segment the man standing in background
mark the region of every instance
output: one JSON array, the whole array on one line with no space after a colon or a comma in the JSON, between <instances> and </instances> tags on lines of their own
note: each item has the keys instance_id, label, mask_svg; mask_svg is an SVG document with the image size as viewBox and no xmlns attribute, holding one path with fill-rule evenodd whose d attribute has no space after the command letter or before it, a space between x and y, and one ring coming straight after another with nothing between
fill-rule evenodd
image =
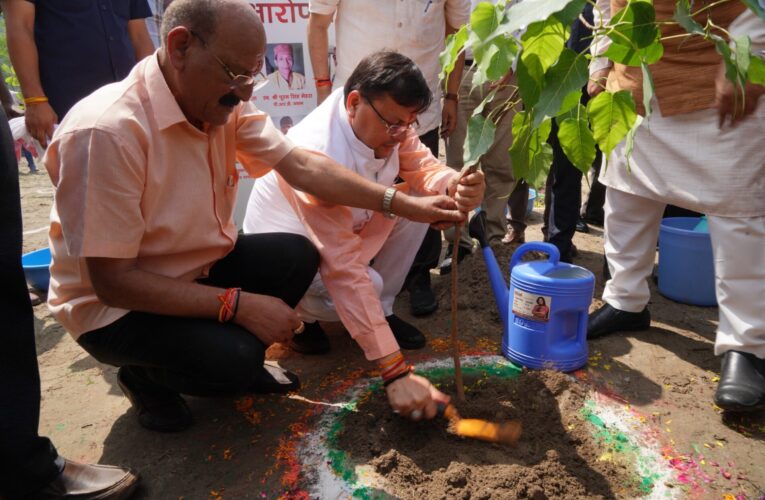
<instances>
[{"instance_id":1,"label":"man standing in background","mask_svg":"<svg viewBox=\"0 0 765 500\"><path fill-rule=\"evenodd\" d=\"M412 59L422 72L434 97L433 103L419 118L418 134L422 143L438 158L439 124L443 136L448 136L455 128L457 116L457 96L463 68L463 57L458 61L446 84L446 93L442 90L438 76L440 71L439 55L445 47L445 37L455 32L469 21L471 0L384 1L366 0L309 0L308 45L320 104L331 92L333 86L342 87L359 62L366 56L383 49L396 51ZM429 229L407 278L412 314L427 315L436 310L438 304L430 285L430 270L438 264L441 247L440 231ZM335 18L337 70L334 81L330 79L328 59L328 29ZM442 109L440 96L444 97Z\"/></svg>"},{"instance_id":2,"label":"man standing in background","mask_svg":"<svg viewBox=\"0 0 765 500\"><path fill-rule=\"evenodd\" d=\"M75 103L103 85L124 79L136 62L155 51L144 20L152 15L146 0L117 0L89 3L84 9L81 2L46 0L4 0L0 3L6 15L7 35L10 56L20 83L26 109L25 117L28 133L46 147L55 126Z\"/></svg>"}]
</instances>

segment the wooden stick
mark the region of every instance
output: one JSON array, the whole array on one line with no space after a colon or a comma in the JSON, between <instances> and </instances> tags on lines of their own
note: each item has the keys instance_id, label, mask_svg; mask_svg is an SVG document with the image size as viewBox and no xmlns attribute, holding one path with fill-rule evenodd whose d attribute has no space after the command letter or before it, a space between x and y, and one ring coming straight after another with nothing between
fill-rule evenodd
<instances>
[{"instance_id":1,"label":"wooden stick","mask_svg":"<svg viewBox=\"0 0 765 500\"><path fill-rule=\"evenodd\" d=\"M461 225L455 224L454 232L455 230L454 241L452 250L451 275L451 336L452 352L455 374L455 382L458 401L465 402L464 390L461 369L459 343L458 345L457 324L458 320L457 316L458 310L458 303L457 305L459 247L461 231Z\"/></svg>"}]
</instances>

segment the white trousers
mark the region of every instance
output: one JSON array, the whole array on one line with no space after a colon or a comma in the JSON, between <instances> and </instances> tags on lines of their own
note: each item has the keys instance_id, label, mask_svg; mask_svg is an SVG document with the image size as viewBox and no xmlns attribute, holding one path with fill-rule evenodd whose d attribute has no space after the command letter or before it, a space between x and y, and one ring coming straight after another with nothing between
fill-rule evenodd
<instances>
[{"instance_id":1,"label":"white trousers","mask_svg":"<svg viewBox=\"0 0 765 500\"><path fill-rule=\"evenodd\" d=\"M715 345L715 354L720 355L729 350L748 352L765 359L765 217L729 217L709 216L708 221L714 258L716 293L719 309L719 321ZM647 305L650 295L647 279L653 270L656 244L665 203L610 188L606 191L605 214L605 251L612 277L605 285L603 300L618 309L631 312L639 312Z\"/></svg>"},{"instance_id":2,"label":"white trousers","mask_svg":"<svg viewBox=\"0 0 765 500\"><path fill-rule=\"evenodd\" d=\"M368 274L380 298L382 308L386 317L393 314L393 305L396 296L403 286L405 279L428 228L428 224L413 222L402 218L398 218L389 236L374 259L373 264L368 267ZM340 321L329 293L321 279L321 275L317 273L312 283L296 309L301 319L308 322L318 321Z\"/></svg>"}]
</instances>

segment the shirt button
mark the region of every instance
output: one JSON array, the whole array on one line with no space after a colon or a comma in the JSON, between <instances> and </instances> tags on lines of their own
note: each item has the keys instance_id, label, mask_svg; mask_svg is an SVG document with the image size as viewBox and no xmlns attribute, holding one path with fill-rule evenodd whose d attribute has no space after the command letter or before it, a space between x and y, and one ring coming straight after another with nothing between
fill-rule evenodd
<instances>
[{"instance_id":1,"label":"shirt button","mask_svg":"<svg viewBox=\"0 0 765 500\"><path fill-rule=\"evenodd\" d=\"M102 10L106 10L107 8L107 6L103 4L101 6Z\"/></svg>"},{"instance_id":2,"label":"shirt button","mask_svg":"<svg viewBox=\"0 0 765 500\"><path fill-rule=\"evenodd\" d=\"M109 36L109 40L112 41L114 41L114 37L113 36Z\"/></svg>"},{"instance_id":3,"label":"shirt button","mask_svg":"<svg viewBox=\"0 0 765 500\"><path fill-rule=\"evenodd\" d=\"M400 29L403 25L403 24L402 22L398 22L398 25L397 25Z\"/></svg>"}]
</instances>

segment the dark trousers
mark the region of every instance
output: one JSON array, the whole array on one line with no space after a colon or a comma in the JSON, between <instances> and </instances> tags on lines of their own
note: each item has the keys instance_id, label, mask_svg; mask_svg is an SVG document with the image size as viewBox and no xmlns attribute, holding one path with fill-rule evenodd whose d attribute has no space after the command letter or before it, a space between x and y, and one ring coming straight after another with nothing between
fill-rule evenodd
<instances>
[{"instance_id":1,"label":"dark trousers","mask_svg":"<svg viewBox=\"0 0 765 500\"><path fill-rule=\"evenodd\" d=\"M430 287L430 269L437 267L441 250L441 233L440 231L429 228L417 253L406 279L407 286L412 287ZM438 157L439 143L438 127L420 136L420 140L425 146L429 148L435 157Z\"/></svg>"},{"instance_id":2,"label":"dark trousers","mask_svg":"<svg viewBox=\"0 0 765 500\"><path fill-rule=\"evenodd\" d=\"M200 396L217 396L242 394L251 389L257 377L262 371L266 346L255 335L234 323L220 323L213 319L185 318L138 312L132 312L105 327L85 333L78 340L81 346L99 361L110 365L131 367L131 371L147 382L178 393ZM281 298L285 303L294 308L307 290L318 269L319 255L312 243L301 235L272 233L240 235L232 252L215 264L202 284L224 288L239 287L244 291Z\"/></svg>"},{"instance_id":3,"label":"dark trousers","mask_svg":"<svg viewBox=\"0 0 765 500\"><path fill-rule=\"evenodd\" d=\"M33 312L21 264L22 226L18 172L11 133L4 112L0 108L0 316L4 325L0 336L0 497L10 500L23 497L45 487L63 470L63 462L49 439L38 435L40 400L40 384L35 345Z\"/></svg>"},{"instance_id":4,"label":"dark trousers","mask_svg":"<svg viewBox=\"0 0 765 500\"><path fill-rule=\"evenodd\" d=\"M572 241L578 219L581 200L581 186L582 172L575 167L566 156L559 143L557 135L558 131L557 123L553 119L553 125L548 141L553 149L553 163L546 182L545 197L544 225L542 230L546 241L556 246L560 253L562 261L571 262L571 255Z\"/></svg>"}]
</instances>

